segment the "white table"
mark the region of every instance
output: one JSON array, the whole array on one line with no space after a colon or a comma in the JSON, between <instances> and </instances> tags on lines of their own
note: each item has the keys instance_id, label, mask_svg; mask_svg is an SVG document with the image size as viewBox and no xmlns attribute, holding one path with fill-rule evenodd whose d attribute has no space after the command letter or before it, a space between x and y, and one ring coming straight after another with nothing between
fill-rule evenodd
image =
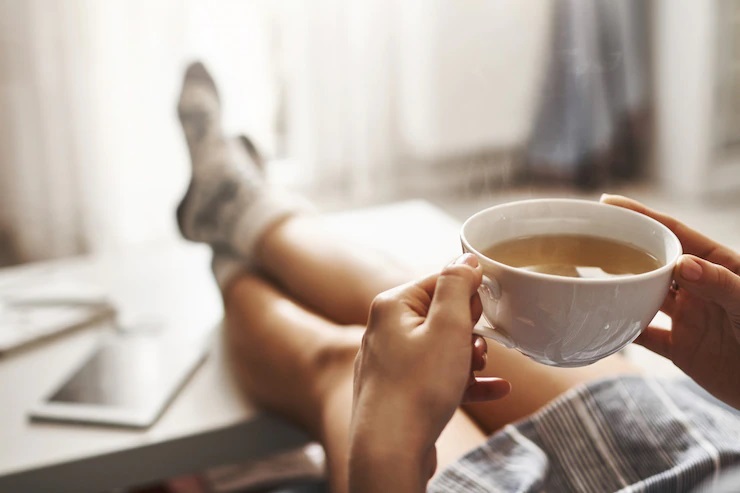
<instances>
[{"instance_id":1,"label":"white table","mask_svg":"<svg viewBox=\"0 0 740 493\"><path fill-rule=\"evenodd\" d=\"M85 328L0 358L0 492L26 492L39 491L72 492L97 491L132 485L202 469L208 466L245 460L304 443L307 437L297 429L269 415L259 412L238 390L225 364L218 327L222 314L220 298L210 275L208 250L202 246L179 243L110 254L0 270L0 285L30 276L57 276L87 281L106 289L124 317L150 316L164 322L166 329L188 337L198 337L213 329L210 355L155 425L144 431L89 426L30 422L26 410L69 373L94 346L107 329L101 325ZM340 233L431 271L440 268L460 251L457 221L425 202L413 201L382 207L327 215L327 222Z\"/></svg>"}]
</instances>

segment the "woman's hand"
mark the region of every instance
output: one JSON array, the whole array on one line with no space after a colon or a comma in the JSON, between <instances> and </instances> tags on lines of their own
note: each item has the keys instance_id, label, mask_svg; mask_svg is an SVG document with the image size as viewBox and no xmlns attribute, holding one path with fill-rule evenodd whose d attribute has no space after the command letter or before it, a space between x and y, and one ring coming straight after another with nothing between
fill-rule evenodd
<instances>
[{"instance_id":1,"label":"woman's hand","mask_svg":"<svg viewBox=\"0 0 740 493\"><path fill-rule=\"evenodd\" d=\"M740 408L740 255L693 230L673 218L654 211L635 201L624 197L603 195L601 202L627 208L654 218L672 230L680 240L685 254L679 259L673 275L679 290L671 290L660 309L672 318L671 331L649 326L637 339L637 343L669 359L713 395L736 408Z\"/></svg>"},{"instance_id":2,"label":"woman's hand","mask_svg":"<svg viewBox=\"0 0 740 493\"><path fill-rule=\"evenodd\" d=\"M472 372L485 368L486 349L484 339L472 336L472 328L482 313L477 291L482 275L476 257L466 253L440 273L386 292L377 297L372 306L368 326L356 359L350 461L350 491L423 491L436 466L435 442L461 402L502 398L511 390L507 381L494 378L476 378Z\"/></svg>"}]
</instances>

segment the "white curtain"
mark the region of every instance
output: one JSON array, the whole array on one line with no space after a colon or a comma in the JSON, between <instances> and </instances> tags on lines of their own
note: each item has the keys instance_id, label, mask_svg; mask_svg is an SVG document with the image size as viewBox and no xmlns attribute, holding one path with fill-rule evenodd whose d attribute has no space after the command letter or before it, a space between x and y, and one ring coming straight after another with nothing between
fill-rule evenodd
<instances>
[{"instance_id":1,"label":"white curtain","mask_svg":"<svg viewBox=\"0 0 740 493\"><path fill-rule=\"evenodd\" d=\"M0 238L11 236L24 261L91 251L119 249L135 244L169 240L177 236L172 213L189 179L188 159L174 110L184 68L189 60L202 59L214 75L221 91L227 132L246 132L273 161L268 168L269 179L320 197L338 193L352 202L364 202L399 196L399 183L395 178L406 162L420 156L458 154L481 146L514 145L526 133L540 59L538 48L545 18L531 1L379 0L282 0L104 0L0 0Z\"/></svg>"},{"instance_id":2,"label":"white curtain","mask_svg":"<svg viewBox=\"0 0 740 493\"><path fill-rule=\"evenodd\" d=\"M80 103L85 93L84 60L89 54L83 51L87 46L81 39L81 19L71 14L58 3L1 0L0 5L0 227L8 231L17 249L28 258L44 258L52 253L67 254L77 252L85 241L79 234L85 222L78 199L80 168L76 164L85 161L84 146L79 145L83 135L71 124L76 121L82 127L88 116Z\"/></svg>"},{"instance_id":3,"label":"white curtain","mask_svg":"<svg viewBox=\"0 0 740 493\"><path fill-rule=\"evenodd\" d=\"M0 226L26 261L90 251L108 250L174 237L173 210L188 180L187 157L174 110L183 69L190 59L203 57L218 78L230 81L223 88L227 124L232 131L248 132L261 142L271 143L272 92L268 59L266 10L264 2L219 2L215 9L206 1L147 0L0 0L0 185Z\"/></svg>"},{"instance_id":4,"label":"white curtain","mask_svg":"<svg viewBox=\"0 0 740 493\"><path fill-rule=\"evenodd\" d=\"M306 185L316 193L341 189L356 200L388 190L378 190L377 183L386 184L399 154L396 125L397 63L397 25L400 7L394 0L382 0L347 2L343 0L319 0L314 2L284 2L274 13L281 47L277 82L280 92L279 108L285 113L284 144L286 155L301 164L289 168L291 176L285 178Z\"/></svg>"},{"instance_id":5,"label":"white curtain","mask_svg":"<svg viewBox=\"0 0 740 493\"><path fill-rule=\"evenodd\" d=\"M401 177L408 166L468 155L484 150L522 147L529 133L544 62L544 49L549 30L551 2L538 0L403 0L367 0L363 1L319 0L284 4L281 26L289 67L281 72L288 87L290 156L298 157L308 171L301 178L322 189L345 188L354 199L398 197L403 194Z\"/></svg>"}]
</instances>

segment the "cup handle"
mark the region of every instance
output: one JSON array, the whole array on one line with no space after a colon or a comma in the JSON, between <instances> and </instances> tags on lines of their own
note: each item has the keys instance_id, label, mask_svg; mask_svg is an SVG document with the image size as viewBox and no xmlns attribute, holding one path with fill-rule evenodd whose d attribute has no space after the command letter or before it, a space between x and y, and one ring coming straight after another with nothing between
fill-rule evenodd
<instances>
[{"instance_id":1,"label":"cup handle","mask_svg":"<svg viewBox=\"0 0 740 493\"><path fill-rule=\"evenodd\" d=\"M516 344L506 333L495 329L484 313L483 318L487 325L476 325L473 330L473 333L496 341L508 348L515 348ZM494 279L484 275L482 281L481 285L478 289L479 294L484 301L483 305L494 303L498 303L501 296L501 289L499 283Z\"/></svg>"}]
</instances>

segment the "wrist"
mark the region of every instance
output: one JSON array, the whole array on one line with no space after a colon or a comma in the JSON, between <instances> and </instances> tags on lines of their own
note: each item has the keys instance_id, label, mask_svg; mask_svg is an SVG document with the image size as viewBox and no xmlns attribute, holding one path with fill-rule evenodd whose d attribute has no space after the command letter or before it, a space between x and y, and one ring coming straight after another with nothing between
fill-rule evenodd
<instances>
[{"instance_id":1,"label":"wrist","mask_svg":"<svg viewBox=\"0 0 740 493\"><path fill-rule=\"evenodd\" d=\"M434 446L425 453L413 452L397 444L394 440L390 441L379 440L375 437L353 437L350 453L350 466L349 470L350 484L350 491L357 493L386 492L390 491L421 492L426 491L426 486L434 471L436 463L436 458Z\"/></svg>"},{"instance_id":2,"label":"wrist","mask_svg":"<svg viewBox=\"0 0 740 493\"><path fill-rule=\"evenodd\" d=\"M361 394L357 396L353 419L353 438L366 447L379 451L390 452L393 447L415 457L422 457L435 443L439 434L430 422L428 414L417 406L417 400L410 392L399 392L395 389L387 389L367 386Z\"/></svg>"},{"instance_id":3,"label":"wrist","mask_svg":"<svg viewBox=\"0 0 740 493\"><path fill-rule=\"evenodd\" d=\"M370 389L367 385L357 397L352 422L350 456L350 490L354 492L393 491L425 491L427 482L434 472L436 461L434 444L438 437L430 432L423 413L416 409L412 398L407 395L400 395L377 388Z\"/></svg>"}]
</instances>

